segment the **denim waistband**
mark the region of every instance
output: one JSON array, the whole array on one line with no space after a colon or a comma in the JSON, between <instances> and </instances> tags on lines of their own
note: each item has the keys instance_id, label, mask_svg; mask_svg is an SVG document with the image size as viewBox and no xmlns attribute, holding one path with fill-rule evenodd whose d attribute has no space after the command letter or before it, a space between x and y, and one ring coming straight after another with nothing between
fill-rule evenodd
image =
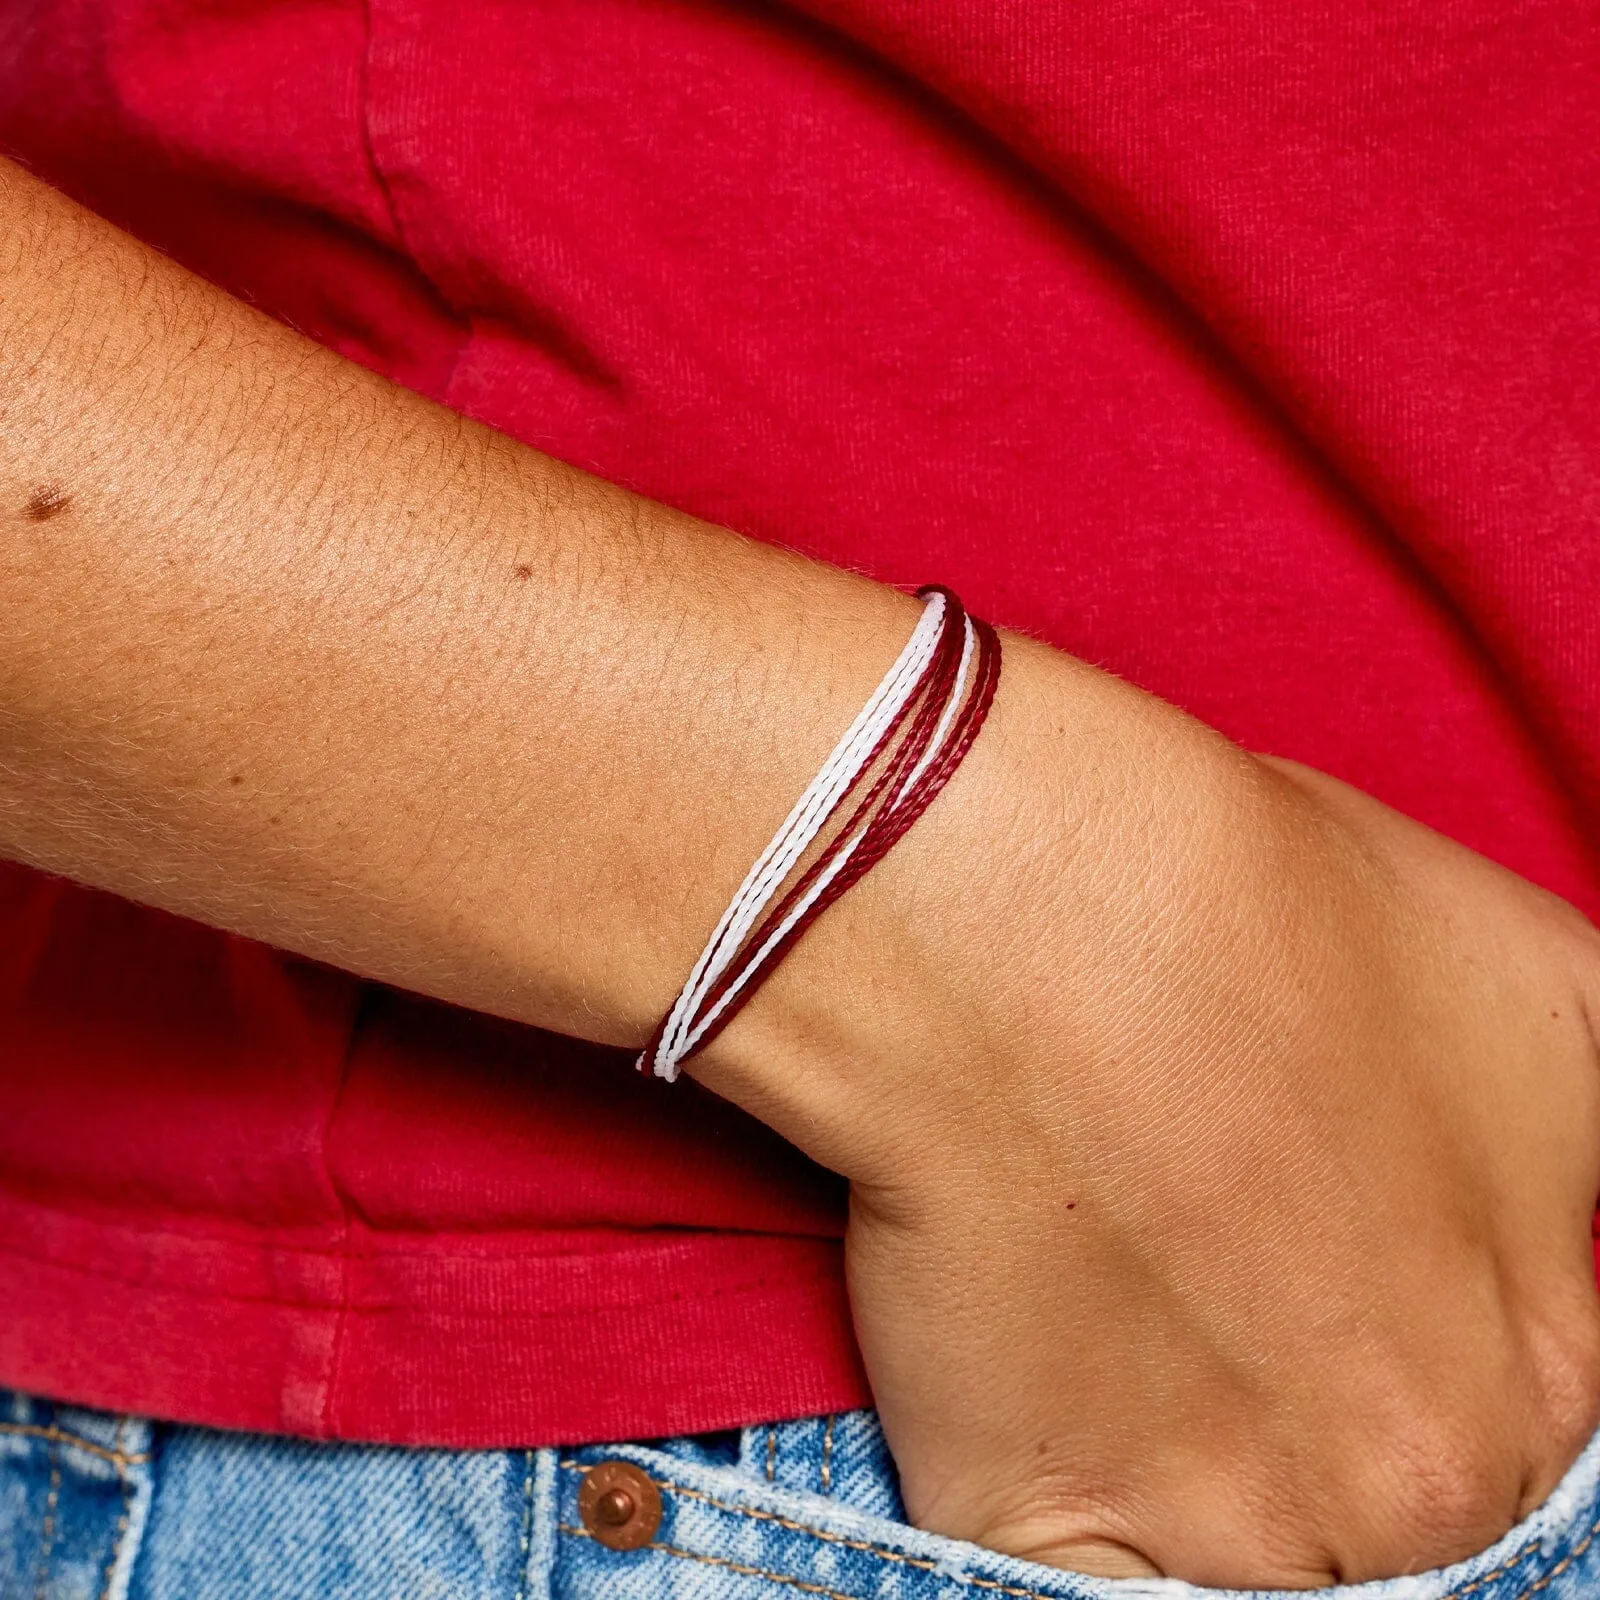
<instances>
[{"instance_id":1,"label":"denim waistband","mask_svg":"<svg viewBox=\"0 0 1600 1600\"><path fill-rule=\"evenodd\" d=\"M389 1600L873 1600L1170 1600L1216 1593L1169 1580L1101 1580L1037 1566L914 1529L904 1523L892 1461L870 1411L781 1423L715 1436L554 1450L458 1452L325 1444L160 1425L0 1392L0 1600ZM1447 1569L1322 1593L1366 1600L1558 1600L1600 1593L1600 1438L1596 1438L1543 1507L1490 1550ZM596 1508L595 1487L616 1482L650 1502L633 1548L613 1548Z\"/></svg>"}]
</instances>

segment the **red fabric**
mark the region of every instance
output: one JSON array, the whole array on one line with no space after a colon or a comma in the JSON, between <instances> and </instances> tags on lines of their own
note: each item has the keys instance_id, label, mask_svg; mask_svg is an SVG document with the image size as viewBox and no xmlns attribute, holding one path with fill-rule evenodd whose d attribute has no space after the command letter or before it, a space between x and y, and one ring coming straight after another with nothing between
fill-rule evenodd
<instances>
[{"instance_id":1,"label":"red fabric","mask_svg":"<svg viewBox=\"0 0 1600 1600\"><path fill-rule=\"evenodd\" d=\"M1600 905L1600 12L1583 0L1279 0L1206 10L1149 0L802 0L788 7L673 0L24 0L0 13L0 139L96 208L348 355L571 461L702 514L897 582L949 581L979 614L1033 631L1185 705L1245 743L1327 768L1578 902ZM603 1053L386 994L274 953L10 868L0 898L0 1379L75 1399L224 1424L465 1446L671 1432L860 1403L841 1277L839 1187L708 1096L645 1084Z\"/></svg>"}]
</instances>

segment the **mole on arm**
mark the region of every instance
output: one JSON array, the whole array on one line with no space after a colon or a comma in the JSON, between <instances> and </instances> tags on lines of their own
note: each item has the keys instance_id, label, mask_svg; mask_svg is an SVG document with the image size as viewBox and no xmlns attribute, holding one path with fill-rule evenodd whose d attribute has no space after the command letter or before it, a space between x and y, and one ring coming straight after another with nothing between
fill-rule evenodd
<instances>
[{"instance_id":1,"label":"mole on arm","mask_svg":"<svg viewBox=\"0 0 1600 1600\"><path fill-rule=\"evenodd\" d=\"M37 522L47 521L70 507L72 498L58 485L47 484L34 489L27 501L23 514L30 520Z\"/></svg>"}]
</instances>

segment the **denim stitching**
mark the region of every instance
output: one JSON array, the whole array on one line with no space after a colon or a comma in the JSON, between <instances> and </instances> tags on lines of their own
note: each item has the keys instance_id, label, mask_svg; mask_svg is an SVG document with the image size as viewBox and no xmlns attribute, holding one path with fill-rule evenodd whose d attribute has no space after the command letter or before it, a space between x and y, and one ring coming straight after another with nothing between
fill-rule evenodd
<instances>
[{"instance_id":1,"label":"denim stitching","mask_svg":"<svg viewBox=\"0 0 1600 1600\"><path fill-rule=\"evenodd\" d=\"M771 1523L780 1527L882 1559L928 1571L937 1571L939 1563L923 1558L917 1558L800 1523L775 1513L723 1502L703 1492L661 1479L659 1488L703 1502L721 1511ZM1464 1600L1515 1570L1537 1553L1540 1544L1534 1539L1495 1569L1442 1596L1440 1600ZM1526 1600L1546 1587L1582 1557L1600 1535L1600 1520L1596 1521L1581 1542L1553 1569L1519 1591L1508 1600ZM1040 1591L1025 1589L965 1574L948 1573L948 1579L1025 1600L1052 1600ZM584 1471L582 1463L567 1459L559 1464L568 1470ZM689 1554L664 1545L649 1545L673 1554ZM562 1528L588 1537L584 1530Z\"/></svg>"},{"instance_id":2,"label":"denim stitching","mask_svg":"<svg viewBox=\"0 0 1600 1600\"><path fill-rule=\"evenodd\" d=\"M524 1516L520 1543L521 1559L515 1600L526 1600L527 1590L527 1571L531 1547L533 1510L534 1470L535 1451L529 1449L525 1454L525 1474L523 1486Z\"/></svg>"},{"instance_id":3,"label":"denim stitching","mask_svg":"<svg viewBox=\"0 0 1600 1600\"><path fill-rule=\"evenodd\" d=\"M50 1561L55 1541L55 1521L59 1502L61 1483L61 1472L56 1443L52 1442L49 1449L49 1458L51 1469L50 1484L41 1533L41 1542L35 1600L45 1600Z\"/></svg>"},{"instance_id":4,"label":"denim stitching","mask_svg":"<svg viewBox=\"0 0 1600 1600\"><path fill-rule=\"evenodd\" d=\"M767 1435L767 1446L765 1472L766 1479L769 1483L774 1481L775 1475L777 1444L776 1428L769 1428Z\"/></svg>"},{"instance_id":5,"label":"denim stitching","mask_svg":"<svg viewBox=\"0 0 1600 1600\"><path fill-rule=\"evenodd\" d=\"M1572 1549L1562 1561L1532 1584L1521 1590L1513 1600L1523 1600L1548 1586L1558 1576L1584 1555L1600 1533L1600 1520L1590 1528L1582 1541Z\"/></svg>"},{"instance_id":6,"label":"denim stitching","mask_svg":"<svg viewBox=\"0 0 1600 1600\"><path fill-rule=\"evenodd\" d=\"M831 1458L833 1453L836 1416L830 1413L827 1420L822 1447L820 1474L822 1493L826 1496L831 1495L832 1475Z\"/></svg>"},{"instance_id":7,"label":"denim stitching","mask_svg":"<svg viewBox=\"0 0 1600 1600\"><path fill-rule=\"evenodd\" d=\"M47 1507L38 1595L42 1596L48 1572L48 1561L53 1545L53 1520L60 1489L61 1473L55 1452L60 1445L79 1449L111 1463L117 1471L122 1493L122 1507L104 1574L99 1600L109 1600L117 1566L131 1522L131 1508L134 1484L128 1468L150 1462L154 1452L129 1453L122 1449L126 1420L119 1418L112 1448L107 1447L53 1425L0 1423L0 1433L43 1440L49 1445L52 1468L51 1489Z\"/></svg>"},{"instance_id":8,"label":"denim stitching","mask_svg":"<svg viewBox=\"0 0 1600 1600\"><path fill-rule=\"evenodd\" d=\"M724 1558L697 1553L656 1541L641 1547L647 1550L701 1563L797 1589L825 1600L860 1600L840 1591L765 1569L753 1567ZM559 1523L558 1531L586 1539L594 1537L582 1528Z\"/></svg>"},{"instance_id":9,"label":"denim stitching","mask_svg":"<svg viewBox=\"0 0 1600 1600\"><path fill-rule=\"evenodd\" d=\"M775 1524L786 1530L804 1534L822 1542L838 1545L889 1562L931 1572L940 1571L940 1563L890 1550L878 1545L825 1531L776 1514L722 1502L705 1493L660 1479L658 1488L703 1502L723 1511ZM1007 1584L966 1574L946 1573L948 1580L1022 1600L1056 1600L1041 1591ZM561 1463L564 1468L577 1471L585 1470L581 1463L569 1460ZM670 1553L680 1553L672 1547L659 1546ZM799 1582L791 1579L779 1579L785 1582Z\"/></svg>"},{"instance_id":10,"label":"denim stitching","mask_svg":"<svg viewBox=\"0 0 1600 1600\"><path fill-rule=\"evenodd\" d=\"M114 1438L122 1493L122 1506L111 1550L104 1572L103 1584L99 1600L110 1600L118 1564L130 1525L134 1485L132 1477L120 1464L124 1458L120 1452L125 1421L119 1420Z\"/></svg>"},{"instance_id":11,"label":"denim stitching","mask_svg":"<svg viewBox=\"0 0 1600 1600\"><path fill-rule=\"evenodd\" d=\"M1459 1589L1450 1591L1440 1600L1463 1600L1509 1574L1538 1552L1538 1541L1531 1541L1500 1566L1482 1575Z\"/></svg>"},{"instance_id":12,"label":"denim stitching","mask_svg":"<svg viewBox=\"0 0 1600 1600\"><path fill-rule=\"evenodd\" d=\"M150 1452L126 1454L117 1449L111 1449L79 1436L53 1426L10 1423L0 1423L0 1433L37 1438L53 1443L60 1443L69 1445L111 1462L121 1472L128 1466L146 1463L152 1458ZM119 1425L118 1437L120 1441L121 1430Z\"/></svg>"}]
</instances>

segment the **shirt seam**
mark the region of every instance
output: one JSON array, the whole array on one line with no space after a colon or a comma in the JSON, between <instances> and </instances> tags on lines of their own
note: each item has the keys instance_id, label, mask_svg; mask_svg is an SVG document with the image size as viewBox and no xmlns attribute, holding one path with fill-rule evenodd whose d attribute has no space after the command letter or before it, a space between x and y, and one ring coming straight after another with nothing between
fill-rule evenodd
<instances>
[{"instance_id":1,"label":"shirt seam","mask_svg":"<svg viewBox=\"0 0 1600 1600\"><path fill-rule=\"evenodd\" d=\"M621 1299L603 1306L482 1310L427 1307L401 1301L390 1304L348 1303L348 1316L373 1318L389 1316L444 1317L457 1321L507 1322L574 1319L611 1320L619 1313L686 1302L696 1303L781 1287L827 1284L832 1279L820 1272L801 1278L778 1278L768 1275L708 1289L679 1290L666 1295ZM99 1266L63 1260L0 1243L0 1255L138 1289L190 1298L324 1313L340 1309L342 1297L294 1298L282 1295L256 1294L156 1281L113 1271ZM314 1253L327 1258L339 1258L337 1249Z\"/></svg>"}]
</instances>

